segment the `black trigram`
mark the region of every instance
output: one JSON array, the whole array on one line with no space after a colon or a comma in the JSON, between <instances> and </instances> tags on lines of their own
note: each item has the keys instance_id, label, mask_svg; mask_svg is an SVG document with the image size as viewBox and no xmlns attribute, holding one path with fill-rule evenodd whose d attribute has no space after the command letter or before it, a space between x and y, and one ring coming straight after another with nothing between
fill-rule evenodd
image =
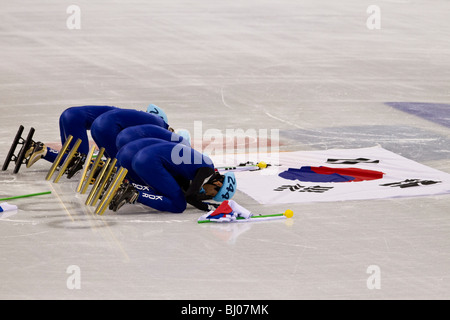
<instances>
[{"instance_id":1,"label":"black trigram","mask_svg":"<svg viewBox=\"0 0 450 320\"><path fill-rule=\"evenodd\" d=\"M383 184L379 185L382 186L394 187L405 188L415 187L429 185L440 183L442 182L440 181L426 180L416 179L406 179L406 180L398 182Z\"/></svg>"},{"instance_id":2,"label":"black trigram","mask_svg":"<svg viewBox=\"0 0 450 320\"><path fill-rule=\"evenodd\" d=\"M336 164L343 164L350 165L362 163L379 163L380 161L381 160L376 160L364 158L358 158L354 159L327 159L327 163Z\"/></svg>"},{"instance_id":3,"label":"black trigram","mask_svg":"<svg viewBox=\"0 0 450 320\"><path fill-rule=\"evenodd\" d=\"M316 186L308 187L298 184L294 185L283 185L273 190L276 191L280 191L289 190L292 192L308 192L319 193L323 193L331 189L333 189L333 187L323 187L318 185Z\"/></svg>"}]
</instances>

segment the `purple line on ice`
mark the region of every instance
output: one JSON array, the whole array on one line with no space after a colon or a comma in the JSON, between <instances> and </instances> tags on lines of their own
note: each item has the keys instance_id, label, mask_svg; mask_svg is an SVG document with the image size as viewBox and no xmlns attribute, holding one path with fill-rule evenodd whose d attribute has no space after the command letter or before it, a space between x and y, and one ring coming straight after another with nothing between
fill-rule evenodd
<instances>
[{"instance_id":1,"label":"purple line on ice","mask_svg":"<svg viewBox=\"0 0 450 320\"><path fill-rule=\"evenodd\" d=\"M417 116L450 128L450 104L436 103L409 102L386 102L385 104L392 107L400 110Z\"/></svg>"}]
</instances>

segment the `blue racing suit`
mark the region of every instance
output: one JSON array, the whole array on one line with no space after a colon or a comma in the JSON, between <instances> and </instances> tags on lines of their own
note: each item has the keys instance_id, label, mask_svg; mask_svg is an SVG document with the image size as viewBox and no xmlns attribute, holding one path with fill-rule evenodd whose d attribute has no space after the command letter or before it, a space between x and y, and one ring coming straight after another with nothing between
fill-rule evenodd
<instances>
[{"instance_id":1,"label":"blue racing suit","mask_svg":"<svg viewBox=\"0 0 450 320\"><path fill-rule=\"evenodd\" d=\"M109 106L101 106L90 105L86 106L81 106L71 107L63 111L59 119L59 123L61 142L63 145L71 134L73 137L71 144L69 146L69 150L73 145L79 137L82 141L78 150L79 152L87 155L89 150L89 141L87 131L90 130L95 119L101 115L107 112L118 109L117 107ZM59 152L59 151L47 147L47 152L44 159L53 163Z\"/></svg>"},{"instance_id":2,"label":"blue racing suit","mask_svg":"<svg viewBox=\"0 0 450 320\"><path fill-rule=\"evenodd\" d=\"M118 135L123 129L134 126L151 124L162 127L168 131L169 125L161 118L154 114L131 109L120 109L118 108L109 112L102 114L95 119L91 127L91 135L98 147L102 147L105 148L105 155L111 158L115 158L118 150L116 144L116 139Z\"/></svg>"},{"instance_id":3,"label":"blue racing suit","mask_svg":"<svg viewBox=\"0 0 450 320\"><path fill-rule=\"evenodd\" d=\"M117 154L118 164L129 170L127 178L139 192L138 202L158 210L179 213L183 212L186 208L188 203L201 210L208 211L208 204L202 201L212 198L200 192L203 185L215 172L214 166L210 158L182 143L176 143L154 138L145 138L126 143Z\"/></svg>"}]
</instances>

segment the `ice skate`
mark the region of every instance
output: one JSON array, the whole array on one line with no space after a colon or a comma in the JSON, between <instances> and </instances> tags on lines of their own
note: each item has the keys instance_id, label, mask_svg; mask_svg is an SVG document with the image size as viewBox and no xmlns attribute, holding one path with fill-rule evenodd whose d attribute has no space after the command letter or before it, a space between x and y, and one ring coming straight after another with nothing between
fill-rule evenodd
<instances>
[{"instance_id":1,"label":"ice skate","mask_svg":"<svg viewBox=\"0 0 450 320\"><path fill-rule=\"evenodd\" d=\"M101 148L96 156L94 161L94 153L97 147L92 146L87 157L85 157L85 162L87 162L86 166L83 170L79 184L77 188L77 192L84 194L89 186L90 185L94 184L103 167L105 166L105 161L103 158L103 156L105 149Z\"/></svg>"},{"instance_id":2,"label":"ice skate","mask_svg":"<svg viewBox=\"0 0 450 320\"><path fill-rule=\"evenodd\" d=\"M69 135L66 140L59 152L57 157L54 161L50 169L47 174L46 179L47 181L51 179L56 170L60 167L62 159L66 154L69 160L64 161L62 168L63 166L67 167L68 162L66 161L70 161L71 157L75 154L76 150L75 149L73 153L69 152L69 145L71 142L73 138L73 136ZM59 180L59 179L65 171L65 169L61 172L60 173L55 180ZM77 144L81 143L81 140L77 140ZM67 153L68 153L70 154L68 156Z\"/></svg>"},{"instance_id":3,"label":"ice skate","mask_svg":"<svg viewBox=\"0 0 450 320\"><path fill-rule=\"evenodd\" d=\"M106 210L109 206L117 192L117 191L122 184L128 172L128 170L122 167L121 166L113 177L106 191L102 194L101 201L97 207L95 211L96 214L98 214L102 215Z\"/></svg>"},{"instance_id":4,"label":"ice skate","mask_svg":"<svg viewBox=\"0 0 450 320\"><path fill-rule=\"evenodd\" d=\"M81 154L77 151L81 143L81 139L77 139L77 140L73 146L68 153L65 160L59 169L59 171L54 181L56 183L59 181L63 174L68 173L68 169L70 166L72 174L72 175L76 173L77 169L75 165L77 159L81 157L82 158ZM55 161L56 163L57 159L59 163L58 157ZM65 152L63 153L67 152L67 146ZM62 151L60 151L61 155Z\"/></svg>"},{"instance_id":5,"label":"ice skate","mask_svg":"<svg viewBox=\"0 0 450 320\"><path fill-rule=\"evenodd\" d=\"M25 128L21 125L20 125L12 144L7 155L4 163L2 167L2 171L6 171L11 161L15 162L15 167L13 171L16 175L20 169L21 165L27 162L26 157L26 153L35 142L32 140L35 130L34 128L31 128L26 138L21 137ZM22 146L17 154L15 152L18 145Z\"/></svg>"},{"instance_id":6,"label":"ice skate","mask_svg":"<svg viewBox=\"0 0 450 320\"><path fill-rule=\"evenodd\" d=\"M104 193L108 189L110 184L112 181L117 169L116 167L117 159L112 159L108 158L105 163L96 179L94 184L90 192L86 201L86 205L95 205L99 199L100 201Z\"/></svg>"},{"instance_id":7,"label":"ice skate","mask_svg":"<svg viewBox=\"0 0 450 320\"><path fill-rule=\"evenodd\" d=\"M71 160L67 168L66 169L67 178L70 179L79 171L84 168L83 167L87 157L87 155L80 153L76 153L74 157Z\"/></svg>"},{"instance_id":8,"label":"ice skate","mask_svg":"<svg viewBox=\"0 0 450 320\"><path fill-rule=\"evenodd\" d=\"M46 155L47 152L47 148L44 143L40 142L33 142L31 146L25 153L26 165L27 168L29 168L35 163Z\"/></svg>"},{"instance_id":9,"label":"ice skate","mask_svg":"<svg viewBox=\"0 0 450 320\"><path fill-rule=\"evenodd\" d=\"M109 209L115 212L119 210L123 205L128 204L126 203L132 204L136 203L139 193L128 181L124 181L119 188L116 193L113 197L109 205Z\"/></svg>"}]
</instances>

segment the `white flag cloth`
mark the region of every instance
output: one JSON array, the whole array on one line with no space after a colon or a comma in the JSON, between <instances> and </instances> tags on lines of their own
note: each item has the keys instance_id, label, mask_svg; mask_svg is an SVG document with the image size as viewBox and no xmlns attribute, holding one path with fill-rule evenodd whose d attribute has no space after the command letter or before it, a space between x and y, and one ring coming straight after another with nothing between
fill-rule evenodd
<instances>
[{"instance_id":1,"label":"white flag cloth","mask_svg":"<svg viewBox=\"0 0 450 320\"><path fill-rule=\"evenodd\" d=\"M0 212L11 211L16 210L19 208L15 205L13 205L6 203L8 202L2 202L4 203L0 203Z\"/></svg>"},{"instance_id":2,"label":"white flag cloth","mask_svg":"<svg viewBox=\"0 0 450 320\"><path fill-rule=\"evenodd\" d=\"M7 202L2 202L4 203L0 203L0 219L5 219L17 213L18 207L15 205L8 204Z\"/></svg>"},{"instance_id":3,"label":"white flag cloth","mask_svg":"<svg viewBox=\"0 0 450 320\"><path fill-rule=\"evenodd\" d=\"M222 202L220 206L214 210L212 210L207 213L202 215L198 220L199 221L209 220L213 222L230 222L234 221L238 218L248 219L251 218L252 214L250 211L243 207L233 200L227 200Z\"/></svg>"},{"instance_id":4,"label":"white flag cloth","mask_svg":"<svg viewBox=\"0 0 450 320\"><path fill-rule=\"evenodd\" d=\"M280 166L271 166L266 169L250 172L236 172L237 188L262 204L277 204L376 199L402 197L414 197L450 193L450 174L429 167L408 159L379 147L358 149L333 149L321 151L280 152L278 156ZM253 161L266 161L264 155L258 155Z\"/></svg>"}]
</instances>

